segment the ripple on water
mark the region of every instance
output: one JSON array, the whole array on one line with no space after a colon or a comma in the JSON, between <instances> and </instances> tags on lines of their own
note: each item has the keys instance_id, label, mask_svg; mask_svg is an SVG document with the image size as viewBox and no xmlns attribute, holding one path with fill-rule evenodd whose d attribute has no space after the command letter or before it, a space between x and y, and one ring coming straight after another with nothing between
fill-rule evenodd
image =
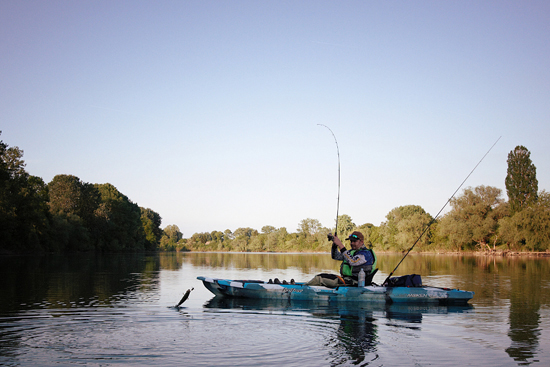
<instances>
[{"instance_id":1,"label":"ripple on water","mask_svg":"<svg viewBox=\"0 0 550 367\"><path fill-rule=\"evenodd\" d=\"M339 325L338 319L321 319L301 311L292 312L209 309L187 309L177 310L155 307L88 307L77 308L44 308L34 309L4 317L0 321L3 365L10 361L20 365L31 365L40 360L45 361L44 365L69 363L106 364L121 362L155 365L175 364L187 361L194 365L279 365L283 362L289 365L311 365L312 361L322 361L331 356L319 354L319 346L334 341Z\"/></svg>"},{"instance_id":2,"label":"ripple on water","mask_svg":"<svg viewBox=\"0 0 550 367\"><path fill-rule=\"evenodd\" d=\"M55 303L4 315L0 320L0 364L29 366L43 360L42 365L67 365L71 364L108 365L120 363L142 365L249 366L389 365L456 365L456 361L469 361L464 351L472 351L472 356L489 355L502 355L503 345L510 346L504 311L498 315L490 308L452 310L444 307L417 306L411 307L378 305L363 308L324 306L296 303L291 305L274 302L262 303L243 300L213 300L199 307L185 307L178 309L147 302L135 303L107 304L97 301L76 307L55 307ZM496 358L493 365L501 364L506 357ZM474 317L485 322L479 324L471 323ZM500 325L499 336L491 329Z\"/></svg>"}]
</instances>

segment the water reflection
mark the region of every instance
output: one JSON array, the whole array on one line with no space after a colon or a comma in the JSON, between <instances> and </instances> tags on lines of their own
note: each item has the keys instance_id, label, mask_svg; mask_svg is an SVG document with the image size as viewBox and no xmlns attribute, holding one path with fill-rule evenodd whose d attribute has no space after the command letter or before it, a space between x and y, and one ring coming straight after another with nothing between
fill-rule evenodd
<instances>
[{"instance_id":1,"label":"water reflection","mask_svg":"<svg viewBox=\"0 0 550 367\"><path fill-rule=\"evenodd\" d=\"M259 299L237 298L215 296L204 304L204 308L209 309L220 309L240 311L274 312L287 313L305 313L309 315L321 317L354 317L359 318L364 317L365 313L377 313L379 317L385 318L389 320L401 320L412 323L418 323L422 321L422 315L427 314L439 314L460 313L475 309L472 305L451 306L422 304L400 304L370 303L342 302L314 301L305 301L285 299L286 300L274 299Z\"/></svg>"},{"instance_id":2,"label":"water reflection","mask_svg":"<svg viewBox=\"0 0 550 367\"><path fill-rule=\"evenodd\" d=\"M76 254L69 256L10 257L0 257L1 276L3 280L0 284L0 290L2 297L0 304L0 312L37 308L63 308L96 305L106 305L119 303L133 297L141 298L159 286L158 271L160 267L158 256L118 254L104 255Z\"/></svg>"},{"instance_id":3,"label":"water reflection","mask_svg":"<svg viewBox=\"0 0 550 367\"><path fill-rule=\"evenodd\" d=\"M541 285L541 279L536 264L522 262L520 265L511 270L511 282L509 323L510 327L508 334L511 340L511 346L506 349L507 354L520 364L527 365L531 363L535 358L535 352L538 348L539 344L539 339L541 335L540 322L541 293L544 289Z\"/></svg>"},{"instance_id":4,"label":"water reflection","mask_svg":"<svg viewBox=\"0 0 550 367\"><path fill-rule=\"evenodd\" d=\"M540 341L542 330L541 305L550 305L550 258L515 257L463 256L427 254L412 254L399 269L400 274L415 273L422 274L424 284L470 290L475 292L473 303L486 307L493 307L497 310L507 310L509 328L507 334L510 340L506 353L519 364L530 364L538 360L537 354L540 349ZM269 256L258 254L241 254L235 257L230 254L218 254L214 256L199 257L187 260L198 266L225 268L272 268L284 270L294 266L306 273L311 273L313 269L335 269L335 264L328 256L299 254L291 255L276 254ZM416 312L412 309L404 310L390 309L374 310L382 313L389 320L396 318L408 320L410 322L421 322L424 311ZM397 254L380 254L377 259L381 274L388 274L402 257ZM499 312L488 316L490 321L499 323ZM314 307L310 312L318 313L319 309ZM369 315L364 314L365 319L369 320ZM473 326L483 328L483 324ZM353 315L357 318L363 315ZM363 340L371 340L367 337Z\"/></svg>"},{"instance_id":5,"label":"water reflection","mask_svg":"<svg viewBox=\"0 0 550 367\"><path fill-rule=\"evenodd\" d=\"M397 327L401 327L416 328L421 322L424 314L439 314L460 313L474 309L472 305L460 306L401 305L394 304L390 305L375 303L366 305L362 304L341 302L337 303L313 301L232 298L215 296L204 304L204 308L213 312L224 310L231 312L266 313L276 313L294 316L298 315L337 321L337 327L332 330L330 337L326 338L325 347L329 348L331 365L343 365L350 361L354 364L367 365L378 358L377 346L379 342L378 330L379 319Z\"/></svg>"},{"instance_id":6,"label":"water reflection","mask_svg":"<svg viewBox=\"0 0 550 367\"><path fill-rule=\"evenodd\" d=\"M330 345L334 343L327 343L327 347L332 347L331 356L331 365L335 366L345 364L346 360L351 360L355 364L363 365L365 360L370 361L376 360L379 357L377 352L378 336L378 327L371 311L366 311L351 315L344 315L340 316L340 325L336 333L336 341L335 345Z\"/></svg>"},{"instance_id":7,"label":"water reflection","mask_svg":"<svg viewBox=\"0 0 550 367\"><path fill-rule=\"evenodd\" d=\"M415 305L366 305L300 302L214 298L195 278L200 275L230 276L239 279L261 279L266 276L287 279L290 273L298 281L309 279L313 274L338 270L338 264L326 254L180 253L152 255L127 254L20 257L0 257L0 363L18 360L22 354L29 360L39 360L43 352L48 354L52 365L64 360L63 347L70 351L75 342L81 356L104 354L99 348L107 339L114 350L124 343L124 353L147 354L151 350L139 348L143 343L161 340L155 348L164 348L164 363L183 350L196 354L197 362L204 357L199 353L215 334L222 333L220 341L236 339L254 344L256 356L251 362L277 362L271 343L281 336L293 335L298 340L286 341L286 353L304 359L326 357L330 364L374 364L395 365L393 357L409 361L417 359L430 364L439 354L424 348L427 339L439 344L460 360L464 351L482 359L486 357L495 360L494 365L548 365L549 356L545 343L550 327L550 258L464 256L411 254L400 267L396 275L419 273L425 284L475 291L472 307L461 308ZM378 254L379 282L392 270L402 257L398 254ZM180 312L158 316L181 298L183 291L194 286L195 290ZM171 350L167 329L177 332L183 324L186 349L179 345ZM271 325L283 328L264 334L253 334L256 327L264 328L265 314L275 315ZM404 355L392 348L394 341L412 345ZM219 324L219 313L229 316L231 322ZM220 359L232 347L228 341L227 350L220 350ZM307 345L309 350L303 351L302 345ZM119 339L111 337L119 332ZM470 359L464 364L475 364ZM213 347L208 353L217 353Z\"/></svg>"},{"instance_id":8,"label":"water reflection","mask_svg":"<svg viewBox=\"0 0 550 367\"><path fill-rule=\"evenodd\" d=\"M183 261L188 262L196 267L218 268L225 269L262 269L268 271L277 270L283 272L289 268L298 269L305 273L308 273L317 269L338 269L338 263L331 259L329 254L293 254L271 253L189 253L183 255Z\"/></svg>"},{"instance_id":9,"label":"water reflection","mask_svg":"<svg viewBox=\"0 0 550 367\"><path fill-rule=\"evenodd\" d=\"M548 258L515 257L470 257L468 261L468 266L474 278L471 283L472 288L476 291L476 296L482 296L481 302L485 304L506 306L501 301L508 300L509 308L508 319L509 329L507 334L510 339L510 347L506 348L506 353L520 365L528 365L537 361L537 352L539 348L541 333L541 318L540 313L541 305L548 305L550 301L550 262Z\"/></svg>"},{"instance_id":10,"label":"water reflection","mask_svg":"<svg viewBox=\"0 0 550 367\"><path fill-rule=\"evenodd\" d=\"M76 254L68 256L42 256L0 257L0 293L2 297L0 304L0 362L14 360L27 353L31 355L37 351L44 350L53 351L55 347L62 351L74 342L85 340L82 335L91 335L99 330L117 330L114 326L124 320L125 314L117 311L117 307L151 301L147 298L158 289L159 282L158 271L160 267L158 256L118 254L105 255L91 254ZM29 347L30 340L40 347ZM43 364L48 365L50 361L46 357Z\"/></svg>"}]
</instances>

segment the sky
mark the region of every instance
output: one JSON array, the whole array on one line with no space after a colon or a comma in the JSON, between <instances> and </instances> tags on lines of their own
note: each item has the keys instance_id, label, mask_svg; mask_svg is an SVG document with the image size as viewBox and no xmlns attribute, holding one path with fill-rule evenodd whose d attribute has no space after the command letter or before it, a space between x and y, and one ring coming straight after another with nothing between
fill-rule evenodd
<instances>
[{"instance_id":1,"label":"sky","mask_svg":"<svg viewBox=\"0 0 550 367\"><path fill-rule=\"evenodd\" d=\"M23 150L28 173L49 182L58 174L71 174L88 183L110 183L137 205L157 211L162 218L162 227L176 224L186 238L196 233L272 226L294 232L304 218L318 219L324 227L333 227L337 212L349 215L355 224L380 224L394 207L417 204L435 216L496 141L500 139L460 189L482 185L498 187L507 200L505 185L508 153L520 144L526 147L537 170L539 190L550 190L550 21L550 1L219 1L0 1L0 139Z\"/></svg>"}]
</instances>

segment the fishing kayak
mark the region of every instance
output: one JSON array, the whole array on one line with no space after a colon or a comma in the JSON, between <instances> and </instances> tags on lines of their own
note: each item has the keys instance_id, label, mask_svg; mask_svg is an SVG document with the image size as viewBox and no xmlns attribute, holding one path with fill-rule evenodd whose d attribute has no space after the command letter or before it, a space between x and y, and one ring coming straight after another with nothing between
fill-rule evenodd
<instances>
[{"instance_id":1,"label":"fishing kayak","mask_svg":"<svg viewBox=\"0 0 550 367\"><path fill-rule=\"evenodd\" d=\"M311 301L364 302L393 303L426 303L444 305L458 305L465 304L474 297L474 292L455 289L425 286L409 287L401 286L391 287L372 285L363 287L343 286L332 288L321 286L308 286L303 283L287 284L273 284L258 280L233 280L212 278L200 276L196 278L202 281L205 287L216 296L232 297L256 299L282 299L306 301Z\"/></svg>"}]
</instances>

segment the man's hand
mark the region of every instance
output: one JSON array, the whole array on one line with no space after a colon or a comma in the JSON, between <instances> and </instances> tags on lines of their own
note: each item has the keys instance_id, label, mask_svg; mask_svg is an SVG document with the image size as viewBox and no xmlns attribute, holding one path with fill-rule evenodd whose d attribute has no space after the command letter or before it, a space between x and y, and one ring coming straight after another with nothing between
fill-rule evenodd
<instances>
[{"instance_id":1,"label":"man's hand","mask_svg":"<svg viewBox=\"0 0 550 367\"><path fill-rule=\"evenodd\" d=\"M341 241L337 236L333 236L333 238L332 240L335 245L337 245L340 250L344 249L345 247Z\"/></svg>"}]
</instances>

